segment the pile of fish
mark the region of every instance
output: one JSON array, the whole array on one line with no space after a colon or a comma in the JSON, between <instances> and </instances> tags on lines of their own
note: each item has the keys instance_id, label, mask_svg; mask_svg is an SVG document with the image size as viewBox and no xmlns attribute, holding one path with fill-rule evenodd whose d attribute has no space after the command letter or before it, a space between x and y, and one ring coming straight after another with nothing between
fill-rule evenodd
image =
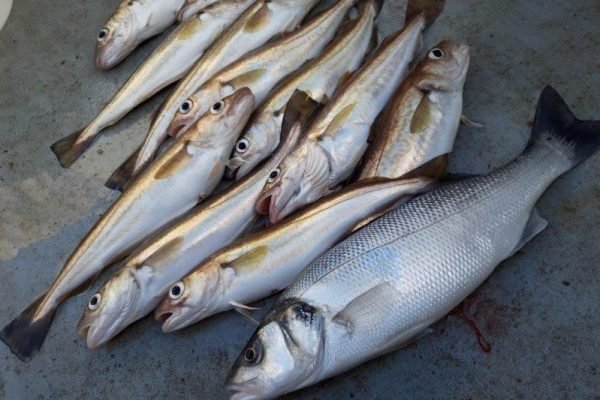
<instances>
[{"instance_id":1,"label":"pile of fish","mask_svg":"<svg viewBox=\"0 0 600 400\"><path fill-rule=\"evenodd\" d=\"M3 329L0 337L20 359L28 362L41 347L58 307L107 267L119 261L118 269L91 298L77 326L89 349L101 346L134 322L152 313L167 333L233 308L254 321L252 303L284 290L235 363L226 384L235 399L271 398L316 383L411 342L473 292L500 264L546 227L534 204L553 181L600 148L600 122L577 120L555 90L548 86L541 93L529 144L512 162L483 176L450 177L444 172L461 122L476 125L462 115L463 90L470 62L469 47L446 39L422 54L423 36L445 7L442 0L409 0L405 26L378 43L376 22L383 0L338 0L318 7L319 0L128 0L121 3L98 36L95 64L105 70L118 64L142 42L181 21L87 126L51 145L62 166L69 167L90 147L100 133L164 87L179 82L151 119L144 143L109 178L106 185L123 192L75 249L48 290Z\"/></svg>"}]
</instances>

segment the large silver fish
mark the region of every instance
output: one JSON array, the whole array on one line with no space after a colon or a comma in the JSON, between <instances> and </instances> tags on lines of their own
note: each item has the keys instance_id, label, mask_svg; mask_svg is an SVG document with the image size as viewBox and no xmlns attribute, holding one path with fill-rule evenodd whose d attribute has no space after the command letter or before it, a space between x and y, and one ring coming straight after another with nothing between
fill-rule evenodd
<instances>
[{"instance_id":1,"label":"large silver fish","mask_svg":"<svg viewBox=\"0 0 600 400\"><path fill-rule=\"evenodd\" d=\"M279 167L279 176L271 183L267 184L257 204L258 211L269 216L271 222L275 223L303 205L309 204L336 189L342 182L348 178L360 160L367 147L371 125L408 72L409 64L420 49L422 41L422 33L426 26L426 20L422 13L410 21L403 30L388 37L360 69L339 89L334 98L320 114L310 128L310 132L296 150L285 159Z\"/></svg>"},{"instance_id":2,"label":"large silver fish","mask_svg":"<svg viewBox=\"0 0 600 400\"><path fill-rule=\"evenodd\" d=\"M217 72L242 56L246 53L261 46L276 35L296 29L304 17L319 0L257 0L219 37L197 62L164 102L152 119L149 130L141 147L120 167L113 173L106 184L109 188L121 190L127 181L141 172L155 156L160 146L168 136L167 129L177 111L188 98L192 95Z\"/></svg>"},{"instance_id":3,"label":"large silver fish","mask_svg":"<svg viewBox=\"0 0 600 400\"><path fill-rule=\"evenodd\" d=\"M253 170L256 165L270 154L278 145L284 106L294 90L298 88L310 94L313 99L325 104L332 96L339 83L347 77L360 66L366 54L377 42L375 19L381 5L378 0L363 0L360 4L357 18L349 22L330 45L316 58L301 69L287 78L275 88L270 96L257 110L237 143L226 174L230 178L240 179Z\"/></svg>"},{"instance_id":4,"label":"large silver fish","mask_svg":"<svg viewBox=\"0 0 600 400\"><path fill-rule=\"evenodd\" d=\"M167 292L172 284L181 278L207 257L232 241L249 227L257 218L254 206L257 197L272 170L297 143L306 121L317 104L301 93L292 98L286 110L284 140L274 156L254 173L245 179L238 182L180 218L177 222L164 229L145 242L127 258L117 273L92 297L79 323L78 330L85 339L89 348L94 348L106 342L130 324L146 315L154 309Z\"/></svg>"},{"instance_id":5,"label":"large silver fish","mask_svg":"<svg viewBox=\"0 0 600 400\"><path fill-rule=\"evenodd\" d=\"M100 113L94 118L88 126L54 143L51 147L63 167L68 167L88 149L103 129L114 124L122 118L130 111L162 89L181 78L203 54L203 53L219 36L231 24L252 4L253 0L224 0L206 9L180 25L156 48L148 58L132 75Z\"/></svg>"},{"instance_id":6,"label":"large silver fish","mask_svg":"<svg viewBox=\"0 0 600 400\"><path fill-rule=\"evenodd\" d=\"M209 6L214 3L222 0L185 0L183 5L177 14L177 20L181 22L187 21L191 18L196 14L202 11Z\"/></svg>"},{"instance_id":7,"label":"large silver fish","mask_svg":"<svg viewBox=\"0 0 600 400\"><path fill-rule=\"evenodd\" d=\"M48 290L0 332L0 337L20 359L29 360L40 347L50 327L53 316L60 305L84 284L92 279L109 264L121 258L136 245L169 222L192 208L199 200L208 196L221 180L229 154L241 130L249 118L254 106L254 97L248 89L242 89L214 105L196 125L182 136L138 177L124 194L107 210L74 251Z\"/></svg>"},{"instance_id":8,"label":"large silver fish","mask_svg":"<svg viewBox=\"0 0 600 400\"><path fill-rule=\"evenodd\" d=\"M160 33L175 22L177 14L185 0L123 0L98 35L96 47L95 62L97 68L104 69L112 68L120 62L128 55L141 43L151 37Z\"/></svg>"},{"instance_id":9,"label":"large silver fish","mask_svg":"<svg viewBox=\"0 0 600 400\"><path fill-rule=\"evenodd\" d=\"M363 158L359 179L370 177L394 177L406 174L425 174L432 177L437 177L445 171L448 155L452 149L460 121L462 110L463 88L469 65L469 47L465 45L457 45L449 41L442 41L429 51L425 59L418 64L403 82L385 111L380 123L374 127L374 139ZM416 171L423 163L428 165Z\"/></svg>"},{"instance_id":10,"label":"large silver fish","mask_svg":"<svg viewBox=\"0 0 600 400\"><path fill-rule=\"evenodd\" d=\"M296 70L305 63L319 55L326 45L331 42L349 10L357 0L339 0L313 18L295 31L279 39L273 41L250 53L221 70L211 78L181 105L168 129L168 134L174 138L183 132L197 120L213 102L242 87L247 87L252 91L256 99L257 104L261 104L275 85L283 78Z\"/></svg>"},{"instance_id":11,"label":"large silver fish","mask_svg":"<svg viewBox=\"0 0 600 400\"><path fill-rule=\"evenodd\" d=\"M600 121L578 121L557 93L548 86L540 97L531 140L525 151L513 161L489 174L441 187L402 205L356 233L320 258L304 271L284 293L264 320L237 360L227 382L235 400L271 398L306 386L340 373L368 360L396 349L418 336L430 325L450 311L483 282L500 262L515 253L547 225L534 208L538 199L555 179L598 150L600 146Z\"/></svg>"},{"instance_id":12,"label":"large silver fish","mask_svg":"<svg viewBox=\"0 0 600 400\"><path fill-rule=\"evenodd\" d=\"M432 184L431 179L414 179L368 181L357 183L310 206L305 210L265 230L252 235L218 252L179 282L175 283L155 313L157 319L163 321L162 331L169 332L180 329L217 313L234 308L247 308L246 304L262 299L285 288L310 262L330 248L349 233L356 224L402 200L426 191Z\"/></svg>"}]
</instances>

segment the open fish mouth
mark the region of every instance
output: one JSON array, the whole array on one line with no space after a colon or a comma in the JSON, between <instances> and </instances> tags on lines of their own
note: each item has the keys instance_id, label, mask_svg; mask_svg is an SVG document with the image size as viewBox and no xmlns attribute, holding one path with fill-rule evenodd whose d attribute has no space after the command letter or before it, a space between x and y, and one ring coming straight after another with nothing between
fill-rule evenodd
<instances>
[{"instance_id":1,"label":"open fish mouth","mask_svg":"<svg viewBox=\"0 0 600 400\"><path fill-rule=\"evenodd\" d=\"M226 389L232 392L230 400L248 400L260 398L263 396L263 392L260 389L256 383L258 378L253 378L249 380L242 383L234 383L226 385Z\"/></svg>"},{"instance_id":2,"label":"open fish mouth","mask_svg":"<svg viewBox=\"0 0 600 400\"><path fill-rule=\"evenodd\" d=\"M169 128L168 135L175 138L179 135L184 132L186 127L187 127L187 124L183 123L171 128Z\"/></svg>"},{"instance_id":3,"label":"open fish mouth","mask_svg":"<svg viewBox=\"0 0 600 400\"><path fill-rule=\"evenodd\" d=\"M181 307L173 307L162 309L159 307L155 312L154 316L156 321L160 322L162 325L161 329L163 333L169 333L179 329L185 326L185 321L182 320L183 313Z\"/></svg>"},{"instance_id":4,"label":"open fish mouth","mask_svg":"<svg viewBox=\"0 0 600 400\"><path fill-rule=\"evenodd\" d=\"M264 215L268 215L271 223L275 223L279 221L281 216L281 212L289 200L289 198L283 201L282 196L282 191L280 187L274 187L266 192L264 195L259 198L256 204L256 210L258 214Z\"/></svg>"}]
</instances>

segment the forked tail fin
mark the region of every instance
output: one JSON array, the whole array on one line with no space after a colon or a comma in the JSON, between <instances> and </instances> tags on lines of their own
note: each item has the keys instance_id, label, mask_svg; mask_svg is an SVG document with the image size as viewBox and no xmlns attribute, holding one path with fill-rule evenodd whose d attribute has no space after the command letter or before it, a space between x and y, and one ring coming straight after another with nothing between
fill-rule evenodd
<instances>
[{"instance_id":1,"label":"forked tail fin","mask_svg":"<svg viewBox=\"0 0 600 400\"><path fill-rule=\"evenodd\" d=\"M51 149L56 156L59 162L64 168L68 168L70 166L87 150L94 140L94 135L82 140L78 140L85 129L82 129L59 140L50 146Z\"/></svg>"},{"instance_id":2,"label":"forked tail fin","mask_svg":"<svg viewBox=\"0 0 600 400\"><path fill-rule=\"evenodd\" d=\"M568 158L571 168L592 155L600 148L600 121L583 121L577 119L561 97L551 86L546 86L539 97L532 133L528 147L543 145L552 147L560 156Z\"/></svg>"},{"instance_id":3,"label":"forked tail fin","mask_svg":"<svg viewBox=\"0 0 600 400\"><path fill-rule=\"evenodd\" d=\"M44 298L43 294L17 317L0 331L0 338L21 361L28 362L40 349L49 331L56 309L54 308L46 314L39 316L35 319L35 314Z\"/></svg>"},{"instance_id":4,"label":"forked tail fin","mask_svg":"<svg viewBox=\"0 0 600 400\"><path fill-rule=\"evenodd\" d=\"M115 170L107 180L105 183L105 186L110 189L119 191L123 192L126 187L128 182L132 179L136 161L139 152L141 147L131 154L130 157Z\"/></svg>"}]
</instances>

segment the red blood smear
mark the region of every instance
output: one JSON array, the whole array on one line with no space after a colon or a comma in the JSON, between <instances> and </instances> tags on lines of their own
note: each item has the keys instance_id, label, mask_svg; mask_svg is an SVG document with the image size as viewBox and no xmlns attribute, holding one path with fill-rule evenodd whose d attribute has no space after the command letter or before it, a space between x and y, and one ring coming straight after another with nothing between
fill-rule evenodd
<instances>
[{"instance_id":1,"label":"red blood smear","mask_svg":"<svg viewBox=\"0 0 600 400\"><path fill-rule=\"evenodd\" d=\"M470 318L463 314L458 314L459 317L466 321L473 331L476 337L479 346L483 352L488 353L491 351L491 346L484 337L474 320Z\"/></svg>"}]
</instances>

